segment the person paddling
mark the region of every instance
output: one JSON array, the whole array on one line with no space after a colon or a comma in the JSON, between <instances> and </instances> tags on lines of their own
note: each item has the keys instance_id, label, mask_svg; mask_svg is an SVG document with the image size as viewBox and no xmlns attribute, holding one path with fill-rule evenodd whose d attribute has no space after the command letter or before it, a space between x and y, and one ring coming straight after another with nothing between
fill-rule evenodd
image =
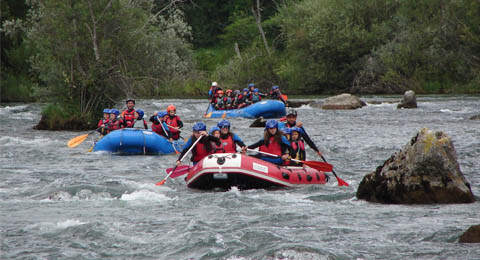
<instances>
[{"instance_id":1,"label":"person paddling","mask_svg":"<svg viewBox=\"0 0 480 260\"><path fill-rule=\"evenodd\" d=\"M225 119L222 119L217 125L218 128L220 128L220 142L221 140L223 146L226 153L236 153L237 151L237 144L242 149L242 153L246 151L246 146L242 139L232 132L230 130L231 125L229 121Z\"/></svg>"},{"instance_id":2,"label":"person paddling","mask_svg":"<svg viewBox=\"0 0 480 260\"><path fill-rule=\"evenodd\" d=\"M98 129L97 131L102 135L106 135L108 132L108 128L110 120L109 121L110 115L110 109L104 109L103 112L103 118L99 120L98 124L97 125Z\"/></svg>"},{"instance_id":3,"label":"person paddling","mask_svg":"<svg viewBox=\"0 0 480 260\"><path fill-rule=\"evenodd\" d=\"M172 104L167 107L166 112L167 110L167 115L165 118L165 122L169 128L170 134L170 141L174 140L178 140L180 137L180 130L183 126L183 122L182 121L178 115L176 115L176 107Z\"/></svg>"},{"instance_id":4,"label":"person paddling","mask_svg":"<svg viewBox=\"0 0 480 260\"><path fill-rule=\"evenodd\" d=\"M223 145L220 141L220 137L221 133L220 134L221 129L217 126L212 126L209 132L209 137L211 138L212 152L213 154L218 153L226 153L225 149Z\"/></svg>"},{"instance_id":5,"label":"person paddling","mask_svg":"<svg viewBox=\"0 0 480 260\"><path fill-rule=\"evenodd\" d=\"M287 113L286 120L286 122L279 122L280 128L287 127L287 128L298 127L301 132L300 133L300 137L307 143L309 147L313 150L314 150L321 158L322 154L319 150L315 144L311 139L304 128L302 122L298 122L296 121L297 117L297 111L292 108L290 108Z\"/></svg>"},{"instance_id":6,"label":"person paddling","mask_svg":"<svg viewBox=\"0 0 480 260\"><path fill-rule=\"evenodd\" d=\"M169 139L170 139L170 130L164 120L167 115L167 112L163 111L159 111L161 112L155 112L149 119L152 124L151 128L153 132L154 132Z\"/></svg>"},{"instance_id":7,"label":"person paddling","mask_svg":"<svg viewBox=\"0 0 480 260\"><path fill-rule=\"evenodd\" d=\"M248 146L248 149L254 149L258 147L260 152L264 152L272 154L279 157L271 157L260 154L257 156L261 159L275 164L280 165L284 164L284 161L289 158L289 154L293 154L294 152L289 142L285 136L279 131L278 126L278 122L273 119L269 119L266 123L265 131L264 136L261 140L253 144Z\"/></svg>"},{"instance_id":8,"label":"person paddling","mask_svg":"<svg viewBox=\"0 0 480 260\"><path fill-rule=\"evenodd\" d=\"M300 128L296 127L291 127L293 128L285 128L290 130L291 134L290 135L290 140L292 148L294 152L291 156L293 159L305 161L306 159L305 143L304 142L301 135L302 131ZM291 161L290 165L302 166L304 164L297 162Z\"/></svg>"},{"instance_id":9,"label":"person paddling","mask_svg":"<svg viewBox=\"0 0 480 260\"><path fill-rule=\"evenodd\" d=\"M125 128L133 128L137 117L135 114L135 108L134 110L135 104L135 100L131 99L127 99L126 102L127 109L122 112L120 117Z\"/></svg>"},{"instance_id":10,"label":"person paddling","mask_svg":"<svg viewBox=\"0 0 480 260\"><path fill-rule=\"evenodd\" d=\"M192 126L193 133L186 143L183 150L180 154L176 162L177 166L181 164L181 160L186 152L190 150L190 148L197 140L199 137L203 136L202 138L196 145L192 150L192 155L191 160L194 166L195 165L206 156L207 156L213 152L212 144L211 143L212 139L207 137L206 126L203 122L197 122Z\"/></svg>"},{"instance_id":11,"label":"person paddling","mask_svg":"<svg viewBox=\"0 0 480 260\"><path fill-rule=\"evenodd\" d=\"M280 91L279 87L278 85L274 85L271 90L270 93L270 98L275 100L279 100L283 102L286 106L287 105L287 101L284 98L284 97Z\"/></svg>"}]
</instances>

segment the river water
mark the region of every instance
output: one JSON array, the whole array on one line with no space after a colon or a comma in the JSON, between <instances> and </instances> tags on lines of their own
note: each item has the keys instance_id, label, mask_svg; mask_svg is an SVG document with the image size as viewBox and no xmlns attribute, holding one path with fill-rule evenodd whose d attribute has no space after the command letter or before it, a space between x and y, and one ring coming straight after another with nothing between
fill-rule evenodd
<instances>
[{"instance_id":1,"label":"river water","mask_svg":"<svg viewBox=\"0 0 480 260\"><path fill-rule=\"evenodd\" d=\"M417 97L419 109L397 110L395 105L387 102L351 111L328 111L306 106L299 108L299 121L303 121L309 134L335 169L338 176L349 183L350 187L339 187L334 177L325 185L290 189L207 192L188 189L182 177L168 180L161 188L154 184L165 176L164 170L174 165L176 155L160 156L117 156L86 152L93 142L94 134L77 148L68 148L66 144L69 139L85 132L32 131L32 126L39 121L42 104L3 104L0 108L0 224L0 259L364 259L480 259L480 248L478 244L460 244L457 239L471 225L480 224L480 203L451 205L382 205L356 199L355 192L364 175L372 171L392 154L400 149L423 127L444 131L453 139L462 171L471 185L476 199L480 200L480 121L468 119L480 113L480 97L456 96ZM136 106L145 110L148 115L173 103L188 129L203 115L207 104L202 100L140 100ZM249 128L252 119L232 119L233 130L249 145L262 136L262 128ZM363 97L367 103L374 100L393 101L400 97ZM204 120L210 128L218 120ZM318 160L310 149L307 157Z\"/></svg>"}]
</instances>

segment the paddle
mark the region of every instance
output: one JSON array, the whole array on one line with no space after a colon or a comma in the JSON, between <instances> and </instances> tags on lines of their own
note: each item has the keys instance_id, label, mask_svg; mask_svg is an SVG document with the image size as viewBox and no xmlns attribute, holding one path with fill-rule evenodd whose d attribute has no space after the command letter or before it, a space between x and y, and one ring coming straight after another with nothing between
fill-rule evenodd
<instances>
[{"instance_id":1,"label":"paddle","mask_svg":"<svg viewBox=\"0 0 480 260\"><path fill-rule=\"evenodd\" d=\"M289 160L302 163L316 169L320 171L328 172L332 172L333 171L333 167L332 165L325 162L311 161L306 161L293 159L289 159ZM260 151L253 150L251 149L246 149L249 151L258 153L273 157L282 157L277 155Z\"/></svg>"},{"instance_id":2,"label":"paddle","mask_svg":"<svg viewBox=\"0 0 480 260\"><path fill-rule=\"evenodd\" d=\"M227 111L226 109L222 115L221 119L225 119L226 117Z\"/></svg>"},{"instance_id":3,"label":"paddle","mask_svg":"<svg viewBox=\"0 0 480 260\"><path fill-rule=\"evenodd\" d=\"M171 174L170 178L175 178L183 175L189 172L190 166L186 165L181 165L176 168L174 172L173 171L174 168L168 168L166 169L166 173L168 174L172 172L174 173Z\"/></svg>"},{"instance_id":4,"label":"paddle","mask_svg":"<svg viewBox=\"0 0 480 260\"><path fill-rule=\"evenodd\" d=\"M83 142L89 135L95 132L101 128L98 128L94 130L86 134L85 134L78 136L75 137L69 140L67 144L69 146L67 147L73 148L77 146Z\"/></svg>"},{"instance_id":5,"label":"paddle","mask_svg":"<svg viewBox=\"0 0 480 260\"><path fill-rule=\"evenodd\" d=\"M157 186L159 186L163 185L173 172L175 172L176 168L180 165L176 165L170 173L162 180L156 183ZM189 152L193 149L203 136L202 134L193 144L185 154L184 154L180 160L181 163L183 160Z\"/></svg>"},{"instance_id":6,"label":"paddle","mask_svg":"<svg viewBox=\"0 0 480 260\"><path fill-rule=\"evenodd\" d=\"M168 134L163 125L163 123L158 117L157 115L157 120L159 121L163 131L164 131L166 137L167 139L169 135ZM171 144L176 154L177 154L181 153L177 151L173 142L171 142Z\"/></svg>"},{"instance_id":7,"label":"paddle","mask_svg":"<svg viewBox=\"0 0 480 260\"><path fill-rule=\"evenodd\" d=\"M333 169L332 170L331 172L333 173L337 180L338 184L338 186L349 186L349 184L338 177ZM326 164L327 162L324 157L323 155L320 155L322 159Z\"/></svg>"},{"instance_id":8,"label":"paddle","mask_svg":"<svg viewBox=\"0 0 480 260\"><path fill-rule=\"evenodd\" d=\"M95 147L96 143L97 142L104 137L104 135L100 135L90 148L89 148L87 152L92 152L94 147Z\"/></svg>"}]
</instances>

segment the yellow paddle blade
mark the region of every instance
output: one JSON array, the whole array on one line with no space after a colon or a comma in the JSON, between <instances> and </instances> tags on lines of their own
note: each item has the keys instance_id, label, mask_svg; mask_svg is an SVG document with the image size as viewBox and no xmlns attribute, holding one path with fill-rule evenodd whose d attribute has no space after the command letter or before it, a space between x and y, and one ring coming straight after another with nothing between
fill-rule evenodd
<instances>
[{"instance_id":1,"label":"yellow paddle blade","mask_svg":"<svg viewBox=\"0 0 480 260\"><path fill-rule=\"evenodd\" d=\"M226 110L222 115L222 117L220 118L225 119L226 115Z\"/></svg>"},{"instance_id":2,"label":"yellow paddle blade","mask_svg":"<svg viewBox=\"0 0 480 260\"><path fill-rule=\"evenodd\" d=\"M68 147L72 148L77 146L83 142L88 136L90 134L83 134L85 135L81 135L73 138L67 143Z\"/></svg>"},{"instance_id":3,"label":"yellow paddle blade","mask_svg":"<svg viewBox=\"0 0 480 260\"><path fill-rule=\"evenodd\" d=\"M212 116L212 112L211 112L206 115L205 116L206 118L210 118Z\"/></svg>"}]
</instances>

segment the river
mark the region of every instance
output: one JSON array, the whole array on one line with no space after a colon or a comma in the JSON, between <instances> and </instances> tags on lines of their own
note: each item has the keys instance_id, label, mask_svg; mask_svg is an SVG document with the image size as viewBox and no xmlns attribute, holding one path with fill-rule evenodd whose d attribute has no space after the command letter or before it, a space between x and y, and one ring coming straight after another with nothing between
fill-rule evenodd
<instances>
[{"instance_id":1,"label":"river","mask_svg":"<svg viewBox=\"0 0 480 260\"><path fill-rule=\"evenodd\" d=\"M188 189L182 177L168 180L162 187L154 184L165 177L165 169L173 166L177 156L117 156L86 152L93 142L94 134L77 148L67 148L67 140L86 132L52 131L37 131L31 129L40 119L42 104L3 104L0 108L0 224L0 259L303 259L480 259L480 248L478 244L460 244L457 239L469 226L480 224L480 203L448 205L387 205L372 203L356 199L355 193L362 178L400 149L423 127L444 131L453 139L461 169L478 201L480 192L480 121L468 119L480 113L480 96L418 96L418 109L396 109L396 105L386 102L350 111L329 111L305 106L298 109L299 118L328 161L334 165L338 176L349 183L350 187L339 187L334 177L325 185L273 190L232 190L225 192L207 192ZM195 121L200 120L206 108L206 101L200 100L137 100L137 107L145 110L148 116L172 103L177 106L177 112L189 130ZM261 137L263 128L248 128L253 119L231 119L232 129L249 145ZM393 101L400 97L371 97L361 98L367 102L376 100ZM319 160L309 148L307 158ZM209 128L219 120L204 120Z\"/></svg>"}]
</instances>

